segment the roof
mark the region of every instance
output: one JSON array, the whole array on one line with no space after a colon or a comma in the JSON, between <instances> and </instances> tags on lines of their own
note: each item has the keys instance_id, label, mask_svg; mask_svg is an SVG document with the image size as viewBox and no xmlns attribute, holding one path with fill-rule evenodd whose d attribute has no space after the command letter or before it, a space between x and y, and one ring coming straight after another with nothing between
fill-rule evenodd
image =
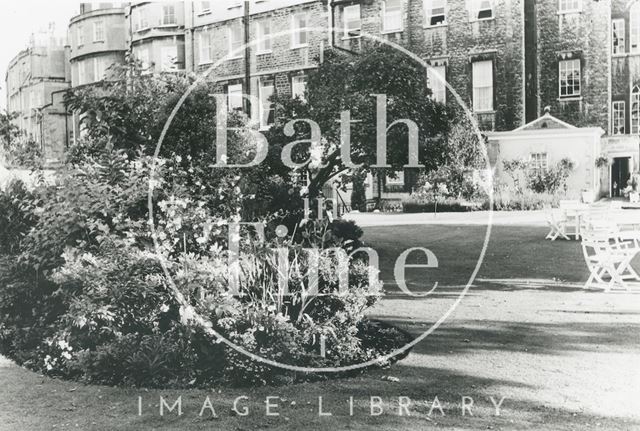
<instances>
[{"instance_id":1,"label":"roof","mask_svg":"<svg viewBox=\"0 0 640 431\"><path fill-rule=\"evenodd\" d=\"M544 115L535 120L524 125L514 130L515 131L527 130L548 129L576 129L576 127L557 118L553 116L547 111Z\"/></svg>"},{"instance_id":2,"label":"roof","mask_svg":"<svg viewBox=\"0 0 640 431\"><path fill-rule=\"evenodd\" d=\"M535 120L528 123L512 131L498 132L490 132L486 133L489 140L495 140L508 137L511 138L521 138L523 139L535 137L549 137L561 135L566 136L595 136L600 137L606 132L598 127L587 127L579 128L557 118L550 114L547 109L544 115Z\"/></svg>"}]
</instances>

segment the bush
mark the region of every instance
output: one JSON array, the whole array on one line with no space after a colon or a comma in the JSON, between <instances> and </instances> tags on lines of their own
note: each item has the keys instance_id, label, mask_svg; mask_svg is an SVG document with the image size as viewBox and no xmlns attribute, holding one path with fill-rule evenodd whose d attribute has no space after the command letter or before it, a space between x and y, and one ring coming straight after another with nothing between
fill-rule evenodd
<instances>
[{"instance_id":1,"label":"bush","mask_svg":"<svg viewBox=\"0 0 640 431\"><path fill-rule=\"evenodd\" d=\"M7 185L4 190L0 190L0 254L10 254L17 253L20 248L20 244L23 238L34 224L36 218L31 208L32 195L27 189L23 182L18 180L12 180Z\"/></svg>"},{"instance_id":2,"label":"bush","mask_svg":"<svg viewBox=\"0 0 640 431\"><path fill-rule=\"evenodd\" d=\"M277 361L310 366L343 366L388 353L407 341L400 333L395 345L391 340L379 344L360 337L366 311L381 297L381 282L372 280L372 272L362 257L356 256L349 265L340 266L339 255L360 246L361 228L349 221L309 220L295 224L295 231L281 239L267 225L266 236L260 241L248 228L241 231L239 271L239 296L229 295L230 269L227 252L228 220L243 220L242 178L229 170L207 185L192 187L207 178L206 167L178 167L179 158L157 160L154 178L154 214L156 247L148 229L146 208L151 159L143 156L131 161L125 152L116 152L89 158L75 168L61 171L56 186L42 186L35 192L34 205L40 214L23 243L22 254L0 285L0 349L4 354L33 369L50 375L103 384L161 387L210 387L212 383L229 382L240 385L274 383L309 377L289 374L251 359L218 342L213 330L256 355ZM279 278L282 268L274 249L288 250L288 289L283 289ZM318 356L320 337L328 338L326 358ZM314 264L317 263L317 295L310 291ZM315 255L302 247L334 252Z\"/></svg>"},{"instance_id":3,"label":"bush","mask_svg":"<svg viewBox=\"0 0 640 431\"><path fill-rule=\"evenodd\" d=\"M412 196L402 201L403 213L427 213L442 212L458 212L477 211L482 209L480 203L474 202L469 202L461 199L447 198L437 201L437 207L435 201L431 199L423 199Z\"/></svg>"},{"instance_id":4,"label":"bush","mask_svg":"<svg viewBox=\"0 0 640 431\"><path fill-rule=\"evenodd\" d=\"M494 193L494 210L499 211L526 210L538 210L550 207L557 208L561 199L568 199L565 195L559 194L543 193L539 193L529 190L525 190L521 193L517 193L507 190L499 190ZM486 210L490 209L490 203L488 197L482 204L482 209Z\"/></svg>"}]
</instances>

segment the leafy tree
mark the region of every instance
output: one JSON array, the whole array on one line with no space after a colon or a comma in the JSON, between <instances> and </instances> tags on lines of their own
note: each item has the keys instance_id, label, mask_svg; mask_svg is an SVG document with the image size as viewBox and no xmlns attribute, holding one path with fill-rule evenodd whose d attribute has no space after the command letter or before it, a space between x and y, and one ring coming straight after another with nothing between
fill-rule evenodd
<instances>
[{"instance_id":1,"label":"leafy tree","mask_svg":"<svg viewBox=\"0 0 640 431\"><path fill-rule=\"evenodd\" d=\"M338 121L343 111L351 111L351 146L350 153L353 164L360 164L364 172L376 169L383 175L383 170L377 167L376 134L377 94L386 96L387 126L398 120L407 119L415 122L419 129L418 152L419 165L429 170L445 162L446 134L448 130L449 115L445 106L430 99L431 92L427 85L425 68L409 57L387 46L375 46L362 55L354 56L335 51L327 51L323 63L309 77L305 100L282 97L275 98L277 116L276 123L267 134L270 147L267 165L273 172L286 177L291 170L280 161L280 153L290 142L308 140L293 147L292 161L302 163L312 156L300 169L303 176L309 175L308 195L311 199L319 195L322 187L327 181L353 169L341 155L341 125ZM408 147L409 129L403 124L397 124L387 132L387 171L400 171L409 161ZM310 119L318 124L322 133L322 138L314 150L310 151L311 127L300 120L294 124L292 136L288 136L286 126L291 119Z\"/></svg>"},{"instance_id":2,"label":"leafy tree","mask_svg":"<svg viewBox=\"0 0 640 431\"><path fill-rule=\"evenodd\" d=\"M20 129L12 122L19 115L16 113L9 113L5 111L0 113L0 144L2 145L2 149L7 153L11 151L13 145L18 138L20 134Z\"/></svg>"},{"instance_id":3,"label":"leafy tree","mask_svg":"<svg viewBox=\"0 0 640 431\"><path fill-rule=\"evenodd\" d=\"M150 75L144 74L134 61L120 66L112 66L110 72L111 78L91 85L72 89L66 95L65 102L70 109L80 114L87 138L71 151L72 161L85 154L94 154L102 150L123 149L133 158L141 149L143 154L153 154L164 127L178 101L194 82L194 78L173 74ZM199 158L206 154L215 154L215 100L210 94L216 92L212 83L203 83L191 92L173 119L162 144L160 155L164 157L173 153Z\"/></svg>"}]
</instances>

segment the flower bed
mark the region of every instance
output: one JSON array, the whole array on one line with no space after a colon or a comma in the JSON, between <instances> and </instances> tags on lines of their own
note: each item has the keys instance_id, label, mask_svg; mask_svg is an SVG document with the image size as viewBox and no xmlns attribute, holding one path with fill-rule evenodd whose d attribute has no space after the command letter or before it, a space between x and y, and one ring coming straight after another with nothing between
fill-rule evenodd
<instances>
[{"instance_id":1,"label":"flower bed","mask_svg":"<svg viewBox=\"0 0 640 431\"><path fill-rule=\"evenodd\" d=\"M209 171L205 163L201 169L180 158L153 160L144 156L131 161L125 153L115 152L83 164L81 169L62 169L54 186L42 185L28 195L20 194L24 204L15 207L21 215L11 220L28 220L24 238L15 241L14 253L4 258L0 280L0 352L29 368L53 376L100 384L156 387L209 387L213 384L262 385L320 378L312 374L291 373L248 357L218 340L213 331L256 356L286 364L310 367L339 367L373 360L408 343L408 334L367 320L367 312L382 296L382 283L371 279L371 269L363 258L356 258L344 267L335 253L320 253L316 262L306 249L351 251L360 245L361 230L352 223L311 220L294 224L295 232L284 237L275 234L269 219L263 240L248 228L242 228L239 242L237 292L230 292L232 265L228 258L231 221L242 219L243 205L252 198L243 195L242 177L233 172L220 174L214 181L200 181ZM154 182L154 233L149 231L146 209L150 176ZM317 268L316 291L310 290L312 267ZM280 278L283 262L289 267L284 289ZM8 202L23 191L9 191ZM321 339L327 341L321 356ZM275 250L286 250L285 258Z\"/></svg>"}]
</instances>

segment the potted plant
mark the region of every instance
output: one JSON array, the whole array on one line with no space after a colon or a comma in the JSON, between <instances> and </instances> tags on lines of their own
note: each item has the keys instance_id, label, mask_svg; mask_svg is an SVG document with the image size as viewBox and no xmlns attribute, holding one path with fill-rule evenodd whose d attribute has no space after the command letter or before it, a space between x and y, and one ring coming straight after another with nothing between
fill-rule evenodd
<instances>
[{"instance_id":1,"label":"potted plant","mask_svg":"<svg viewBox=\"0 0 640 431\"><path fill-rule=\"evenodd\" d=\"M586 189L582 189L581 194L583 204L584 203L589 204L594 202L594 194L592 190Z\"/></svg>"}]
</instances>

